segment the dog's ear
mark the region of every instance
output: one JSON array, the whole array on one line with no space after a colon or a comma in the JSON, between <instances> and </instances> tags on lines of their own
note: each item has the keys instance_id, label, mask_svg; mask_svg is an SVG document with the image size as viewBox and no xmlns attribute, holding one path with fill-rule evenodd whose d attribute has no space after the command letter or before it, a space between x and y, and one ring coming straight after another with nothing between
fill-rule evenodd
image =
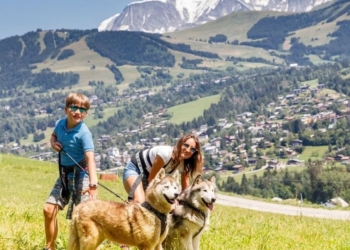
<instances>
[{"instance_id":1,"label":"dog's ear","mask_svg":"<svg viewBox=\"0 0 350 250\"><path fill-rule=\"evenodd\" d=\"M164 169L162 168L161 168L156 175L155 178L157 181L161 181L164 177L165 179L166 174Z\"/></svg>"},{"instance_id":2,"label":"dog's ear","mask_svg":"<svg viewBox=\"0 0 350 250\"><path fill-rule=\"evenodd\" d=\"M177 182L179 179L179 171L174 171L172 175L171 175Z\"/></svg>"},{"instance_id":3,"label":"dog's ear","mask_svg":"<svg viewBox=\"0 0 350 250\"><path fill-rule=\"evenodd\" d=\"M201 175L197 175L192 185L193 186L197 184L198 184L203 181L202 176Z\"/></svg>"},{"instance_id":4,"label":"dog's ear","mask_svg":"<svg viewBox=\"0 0 350 250\"><path fill-rule=\"evenodd\" d=\"M216 178L214 174L209 180L211 182L216 183Z\"/></svg>"}]
</instances>

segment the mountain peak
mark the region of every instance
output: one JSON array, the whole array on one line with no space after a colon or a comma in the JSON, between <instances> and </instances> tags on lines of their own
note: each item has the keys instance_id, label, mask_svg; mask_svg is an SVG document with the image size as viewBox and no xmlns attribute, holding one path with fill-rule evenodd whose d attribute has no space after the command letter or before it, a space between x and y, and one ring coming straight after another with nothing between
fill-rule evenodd
<instances>
[{"instance_id":1,"label":"mountain peak","mask_svg":"<svg viewBox=\"0 0 350 250\"><path fill-rule=\"evenodd\" d=\"M171 32L188 28L203 24L210 21L220 18L233 12L242 11L259 11L266 10L290 12L304 12L312 10L314 7L334 0L279 0L143 0L128 4L125 8L122 13L113 16L102 22L98 28L99 31L110 30L117 30L140 31L152 33L162 33Z\"/></svg>"}]
</instances>

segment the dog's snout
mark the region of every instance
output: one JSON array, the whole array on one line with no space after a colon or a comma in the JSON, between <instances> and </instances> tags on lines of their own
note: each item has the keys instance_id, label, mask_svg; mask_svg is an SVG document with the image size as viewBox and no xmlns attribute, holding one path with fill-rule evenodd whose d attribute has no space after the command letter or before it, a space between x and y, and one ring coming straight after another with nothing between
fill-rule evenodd
<instances>
[{"instance_id":1,"label":"dog's snout","mask_svg":"<svg viewBox=\"0 0 350 250\"><path fill-rule=\"evenodd\" d=\"M211 202L212 200L212 203L215 203L216 199L217 198L212 198Z\"/></svg>"},{"instance_id":2,"label":"dog's snout","mask_svg":"<svg viewBox=\"0 0 350 250\"><path fill-rule=\"evenodd\" d=\"M175 193L174 195L175 199L179 196L179 193Z\"/></svg>"}]
</instances>

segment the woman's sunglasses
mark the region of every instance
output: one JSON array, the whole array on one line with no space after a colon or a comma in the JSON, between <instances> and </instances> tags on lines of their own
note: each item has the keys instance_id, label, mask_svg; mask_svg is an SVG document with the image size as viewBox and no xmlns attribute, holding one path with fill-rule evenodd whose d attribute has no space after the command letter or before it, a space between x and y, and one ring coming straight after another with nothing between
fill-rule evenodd
<instances>
[{"instance_id":1,"label":"woman's sunglasses","mask_svg":"<svg viewBox=\"0 0 350 250\"><path fill-rule=\"evenodd\" d=\"M193 154L197 152L196 148L192 147L190 147L190 145L186 143L185 143L182 145L186 148L190 148L190 150Z\"/></svg>"},{"instance_id":2,"label":"woman's sunglasses","mask_svg":"<svg viewBox=\"0 0 350 250\"><path fill-rule=\"evenodd\" d=\"M87 109L83 107L80 107L72 105L73 106L69 106L72 111L75 112L78 110L81 112L79 113L86 113L87 111Z\"/></svg>"}]
</instances>

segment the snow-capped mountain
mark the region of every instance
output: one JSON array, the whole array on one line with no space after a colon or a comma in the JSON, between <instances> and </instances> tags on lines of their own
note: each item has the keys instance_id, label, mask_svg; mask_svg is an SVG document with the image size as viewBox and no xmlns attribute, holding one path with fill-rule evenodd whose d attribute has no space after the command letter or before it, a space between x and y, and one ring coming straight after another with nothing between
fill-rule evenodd
<instances>
[{"instance_id":1,"label":"snow-capped mountain","mask_svg":"<svg viewBox=\"0 0 350 250\"><path fill-rule=\"evenodd\" d=\"M102 22L98 28L99 31L110 30L118 30L141 31L152 33L162 33L189 28L220 18L233 12L255 10L255 11L268 10L290 12L302 12L309 11L318 5L335 0L144 0L131 3L124 9L122 13L113 16Z\"/></svg>"}]
</instances>

